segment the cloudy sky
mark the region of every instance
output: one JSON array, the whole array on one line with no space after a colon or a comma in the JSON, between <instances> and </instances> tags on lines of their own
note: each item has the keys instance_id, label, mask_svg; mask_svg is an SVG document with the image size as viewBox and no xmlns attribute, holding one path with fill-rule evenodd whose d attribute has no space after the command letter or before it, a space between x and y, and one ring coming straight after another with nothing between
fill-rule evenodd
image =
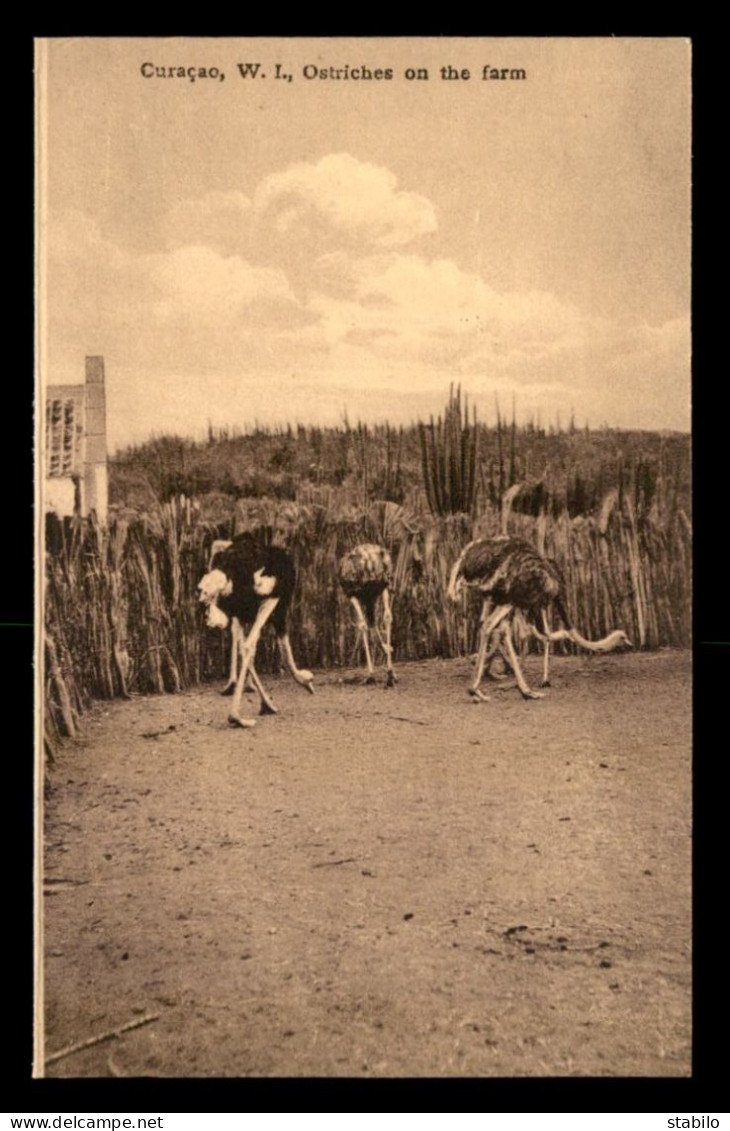
<instances>
[{"instance_id":1,"label":"cloudy sky","mask_svg":"<svg viewBox=\"0 0 730 1131\"><path fill-rule=\"evenodd\" d=\"M38 43L40 231L39 284L41 378L51 382L79 382L86 353L105 356L111 447L163 432L201 435L209 424L337 423L343 418L406 423L442 409L450 381L460 381L487 420L494 419L495 398L519 419L569 420L596 426L689 429L689 47L684 40L555 39L409 39L53 39ZM392 80L307 78L305 73L345 67L393 70ZM225 78L143 77L143 68L216 68ZM481 79L484 66L525 70L526 79ZM440 67L470 70L470 79L442 80ZM257 78L241 78L237 63L262 63ZM408 67L427 69L428 81L405 78Z\"/></svg>"}]
</instances>

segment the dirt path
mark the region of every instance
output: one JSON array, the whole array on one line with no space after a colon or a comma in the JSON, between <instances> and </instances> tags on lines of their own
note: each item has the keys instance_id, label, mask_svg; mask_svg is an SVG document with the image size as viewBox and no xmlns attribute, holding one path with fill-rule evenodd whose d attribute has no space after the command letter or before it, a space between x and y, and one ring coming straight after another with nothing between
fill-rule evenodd
<instances>
[{"instance_id":1,"label":"dirt path","mask_svg":"<svg viewBox=\"0 0 730 1131\"><path fill-rule=\"evenodd\" d=\"M682 652L556 659L546 700L525 703L515 690L492 693L492 702L471 706L465 691L471 668L465 660L403 665L395 690L344 683L334 673L319 673L315 698L282 679L267 679L281 714L248 731L229 730L217 688L102 707L90 716L85 745L69 746L51 770L46 815L46 1028L47 1054L153 1013L157 1021L48 1065L48 1076L402 1076L689 1075L690 1065L690 658ZM540 660L527 661L528 678L538 683Z\"/></svg>"}]
</instances>

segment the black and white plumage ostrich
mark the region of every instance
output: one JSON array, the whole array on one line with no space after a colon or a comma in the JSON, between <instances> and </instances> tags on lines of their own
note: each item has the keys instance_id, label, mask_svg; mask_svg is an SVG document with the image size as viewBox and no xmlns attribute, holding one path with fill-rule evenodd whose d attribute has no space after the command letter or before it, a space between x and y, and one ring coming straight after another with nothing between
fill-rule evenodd
<instances>
[{"instance_id":1,"label":"black and white plumage ostrich","mask_svg":"<svg viewBox=\"0 0 730 1131\"><path fill-rule=\"evenodd\" d=\"M221 692L221 696L233 696L235 689L238 672L238 663L243 632L238 618L234 616L229 621L232 635L228 681ZM212 571L214 559L218 554L234 545L233 540L215 540L212 544L209 557L208 572ZM245 692L256 690L251 674L250 668L244 687ZM282 659L281 648L279 648L279 673L282 669ZM218 613L209 614L209 627L210 625L210 616L217 621ZM242 535L241 537L249 537L249 535ZM221 628L225 627L221 621Z\"/></svg>"},{"instance_id":2,"label":"black and white plumage ostrich","mask_svg":"<svg viewBox=\"0 0 730 1131\"><path fill-rule=\"evenodd\" d=\"M386 686L392 687L397 681L393 668L391 636L392 624L392 611L390 594L393 578L393 565L390 553L383 546L364 542L352 549L341 558L339 565L339 581L344 593L349 599L355 611L358 633L363 645L368 673L366 683L375 683L373 663L370 645L370 633L374 632L386 658ZM376 609L379 599L382 604L384 637L377 623Z\"/></svg>"},{"instance_id":3,"label":"black and white plumage ostrich","mask_svg":"<svg viewBox=\"0 0 730 1131\"><path fill-rule=\"evenodd\" d=\"M536 699L544 697L544 693L531 690L522 672L512 639L513 622L516 613L523 614L531 630L545 645L543 686L548 685L548 649L551 642L570 640L591 652L608 652L622 646L631 647L631 643L624 630L616 630L601 640L591 641L582 636L572 624L567 612L564 580L555 562L540 555L531 544L521 539L504 536L474 541L466 547L452 569L448 590L451 600L457 600L464 586L478 589L483 598L476 672L470 693L475 701L488 699L479 689L485 668L499 651L513 672L523 698ZM549 619L552 608L566 625L564 629L553 631Z\"/></svg>"},{"instance_id":4,"label":"black and white plumage ostrich","mask_svg":"<svg viewBox=\"0 0 730 1131\"><path fill-rule=\"evenodd\" d=\"M263 687L256 671L254 661L258 641L266 623L270 618L276 633L282 658L295 681L313 693L311 672L298 668L294 659L287 627L287 616L295 586L295 572L292 560L283 549L263 545L251 534L242 534L231 543L211 554L210 569L198 584L198 598L207 608L207 626L224 629L231 623L232 651L229 683L223 693L228 693L233 682L233 703L228 717L230 724L242 727L253 727L256 721L241 717L241 699L249 675L260 697L260 714L276 714L276 709ZM243 625L250 625L248 636L244 636ZM239 657L242 665L237 673Z\"/></svg>"}]
</instances>

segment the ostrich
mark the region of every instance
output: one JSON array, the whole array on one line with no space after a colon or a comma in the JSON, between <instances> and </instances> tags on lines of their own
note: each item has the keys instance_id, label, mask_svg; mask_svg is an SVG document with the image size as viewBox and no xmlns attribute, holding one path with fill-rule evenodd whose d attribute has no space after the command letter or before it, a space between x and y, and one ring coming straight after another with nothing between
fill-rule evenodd
<instances>
[{"instance_id":1,"label":"ostrich","mask_svg":"<svg viewBox=\"0 0 730 1131\"><path fill-rule=\"evenodd\" d=\"M514 673L517 684L525 699L544 698L544 693L531 690L522 673L512 640L512 624L516 611L524 614L532 631L546 646L543 683L547 686L547 651L550 642L569 640L593 652L609 652L621 646L633 646L624 631L616 630L600 641L586 640L572 625L566 609L564 580L555 562L543 557L527 541L504 536L474 541L466 547L452 569L448 590L451 599L456 601L463 586L478 588L483 598L476 674L469 693L475 701L488 699L479 689L485 667L499 651ZM566 625L564 630L552 631L547 618L552 606Z\"/></svg>"},{"instance_id":2,"label":"ostrich","mask_svg":"<svg viewBox=\"0 0 730 1131\"><path fill-rule=\"evenodd\" d=\"M243 634L240 623L237 617L233 616L230 621L232 639L230 657L229 675L227 683L221 692L221 696L233 696L237 680L238 668L238 662ZM218 539L213 542L210 553L208 567L209 573L213 568L213 561L219 553L233 546L234 541ZM249 669L243 691L252 691L256 689ZM282 671L281 658L281 651L279 648L279 671ZM218 617L216 613L211 613L212 617L217 621ZM221 621L220 625L224 630L226 625Z\"/></svg>"},{"instance_id":3,"label":"ostrich","mask_svg":"<svg viewBox=\"0 0 730 1131\"><path fill-rule=\"evenodd\" d=\"M255 652L262 629L270 617L275 628L282 657L295 681L312 693L313 673L296 667L287 630L287 614L294 588L295 576L292 560L286 552L276 547L262 547L251 534L242 534L231 544L212 553L209 572L202 578L198 586L199 599L208 609L207 623L209 627L225 628L231 623L232 635L231 680L235 681L233 704L227 720L238 727L253 727L256 721L243 718L240 713L242 694L249 675L260 697L260 714L277 713L262 685L254 666ZM251 624L249 635L244 637L242 624ZM237 660L240 653L242 670L236 676Z\"/></svg>"},{"instance_id":4,"label":"ostrich","mask_svg":"<svg viewBox=\"0 0 730 1131\"><path fill-rule=\"evenodd\" d=\"M232 641L231 646L229 674L228 682L220 694L228 697L234 693L237 677L241 627L238 618L234 616L230 619ZM208 572L212 572L214 560L219 553L230 548L234 543L230 540L218 540L214 541L211 547L208 564ZM244 691L255 690L249 669ZM218 619L217 614L210 612L208 618L209 627L211 618ZM221 628L225 627L221 621Z\"/></svg>"},{"instance_id":5,"label":"ostrich","mask_svg":"<svg viewBox=\"0 0 730 1131\"><path fill-rule=\"evenodd\" d=\"M391 687L397 682L392 663L391 629L392 619L390 588L392 584L393 566L389 552L379 545L365 543L357 546L342 557L339 564L339 579L341 587L355 609L359 637L363 643L368 673L366 683L374 683L375 679L369 640L370 633L373 629L385 654L387 675L386 686ZM376 622L376 604L380 596L382 600L385 640Z\"/></svg>"}]
</instances>

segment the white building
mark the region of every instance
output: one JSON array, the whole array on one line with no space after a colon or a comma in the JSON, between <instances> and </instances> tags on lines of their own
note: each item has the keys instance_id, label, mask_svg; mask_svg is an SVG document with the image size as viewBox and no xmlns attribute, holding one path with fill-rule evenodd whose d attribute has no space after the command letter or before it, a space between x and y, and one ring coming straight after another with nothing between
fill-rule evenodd
<instances>
[{"instance_id":1,"label":"white building","mask_svg":"<svg viewBox=\"0 0 730 1131\"><path fill-rule=\"evenodd\" d=\"M78 385L48 385L46 392L44 509L64 516L76 513L86 516L93 510L102 523L107 521L108 493L104 359L100 356L88 356L85 360L85 383Z\"/></svg>"}]
</instances>

